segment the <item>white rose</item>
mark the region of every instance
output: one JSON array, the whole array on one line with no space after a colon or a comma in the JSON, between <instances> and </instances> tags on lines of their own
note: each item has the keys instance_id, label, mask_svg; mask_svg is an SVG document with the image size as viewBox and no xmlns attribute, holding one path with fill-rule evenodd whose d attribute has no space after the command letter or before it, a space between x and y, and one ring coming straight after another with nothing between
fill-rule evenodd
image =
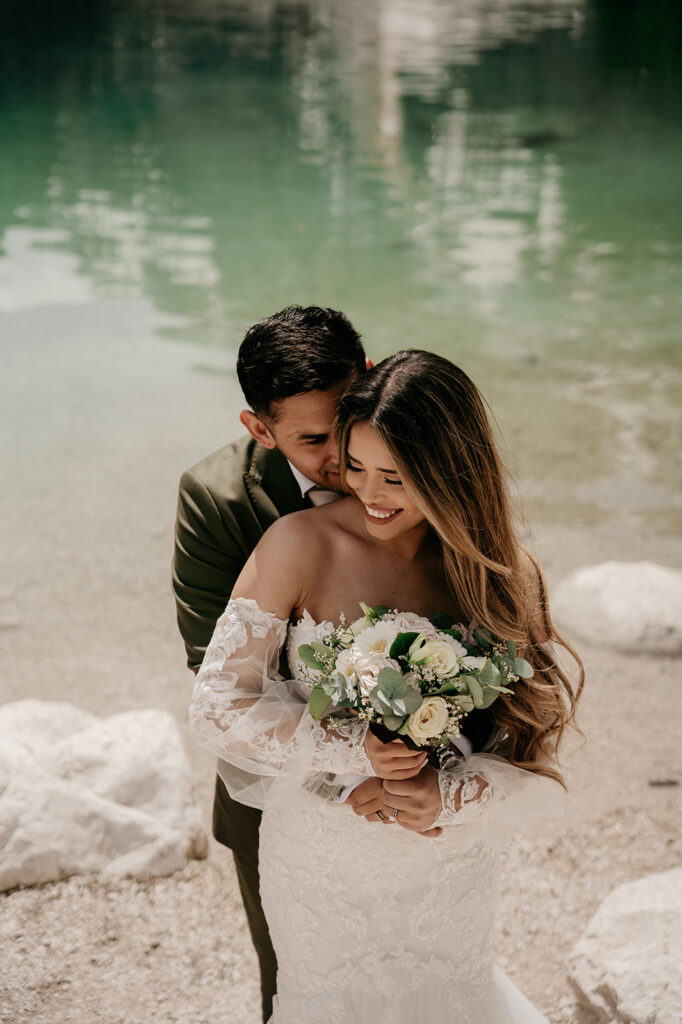
<instances>
[{"instance_id":1,"label":"white rose","mask_svg":"<svg viewBox=\"0 0 682 1024\"><path fill-rule=\"evenodd\" d=\"M410 663L431 668L439 678L447 678L457 674L459 670L459 657L466 654L465 649L454 638L445 637L425 640L418 646L412 645L409 656Z\"/></svg>"},{"instance_id":2,"label":"white rose","mask_svg":"<svg viewBox=\"0 0 682 1024\"><path fill-rule=\"evenodd\" d=\"M463 658L461 663L463 668L470 670L482 670L487 660L485 656L481 657L473 656L467 656Z\"/></svg>"},{"instance_id":3,"label":"white rose","mask_svg":"<svg viewBox=\"0 0 682 1024\"><path fill-rule=\"evenodd\" d=\"M443 733L448 724L448 708L447 703L441 696L426 697L420 708L407 719L407 734L416 744L421 745L427 740Z\"/></svg>"},{"instance_id":4,"label":"white rose","mask_svg":"<svg viewBox=\"0 0 682 1024\"><path fill-rule=\"evenodd\" d=\"M361 692L364 696L368 696L377 685L380 672L385 668L391 668L400 673L400 666L396 661L378 653L356 654L354 665L354 670L358 678Z\"/></svg>"},{"instance_id":5,"label":"white rose","mask_svg":"<svg viewBox=\"0 0 682 1024\"><path fill-rule=\"evenodd\" d=\"M399 612L391 620L393 625L398 633L416 632L428 636L434 636L438 633L436 627L427 619L410 612Z\"/></svg>"}]
</instances>

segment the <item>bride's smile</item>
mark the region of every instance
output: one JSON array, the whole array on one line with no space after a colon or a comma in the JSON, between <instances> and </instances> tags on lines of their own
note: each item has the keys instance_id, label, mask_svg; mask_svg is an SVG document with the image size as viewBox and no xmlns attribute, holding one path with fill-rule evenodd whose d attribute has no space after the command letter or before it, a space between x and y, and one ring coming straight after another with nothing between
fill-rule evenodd
<instances>
[{"instance_id":1,"label":"bride's smile","mask_svg":"<svg viewBox=\"0 0 682 1024\"><path fill-rule=\"evenodd\" d=\"M425 534L427 526L423 513L408 495L389 452L375 428L368 421L354 424L351 430L346 463L346 484L359 499L362 504L365 524L370 535L385 540L396 538L418 528L417 533Z\"/></svg>"},{"instance_id":2,"label":"bride's smile","mask_svg":"<svg viewBox=\"0 0 682 1024\"><path fill-rule=\"evenodd\" d=\"M402 510L401 508L385 509L375 508L365 504L364 506L366 514L372 519L383 521L395 518Z\"/></svg>"}]
</instances>

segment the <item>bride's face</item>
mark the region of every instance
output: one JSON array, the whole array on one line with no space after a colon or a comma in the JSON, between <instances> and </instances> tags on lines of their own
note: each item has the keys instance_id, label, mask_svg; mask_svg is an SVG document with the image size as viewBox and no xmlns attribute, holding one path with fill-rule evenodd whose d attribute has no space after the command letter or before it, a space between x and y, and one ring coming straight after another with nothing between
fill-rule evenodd
<instances>
[{"instance_id":1,"label":"bride's face","mask_svg":"<svg viewBox=\"0 0 682 1024\"><path fill-rule=\"evenodd\" d=\"M363 504L365 523L369 533L380 539L391 539L425 522L423 514L407 494L389 452L377 431L368 423L357 423L351 429L349 436L346 482Z\"/></svg>"}]
</instances>

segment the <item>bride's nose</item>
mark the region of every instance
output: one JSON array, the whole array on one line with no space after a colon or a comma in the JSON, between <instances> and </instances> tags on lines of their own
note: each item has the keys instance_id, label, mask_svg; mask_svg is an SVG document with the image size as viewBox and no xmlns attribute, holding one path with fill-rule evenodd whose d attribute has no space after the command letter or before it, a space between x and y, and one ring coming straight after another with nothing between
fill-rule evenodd
<instances>
[{"instance_id":1,"label":"bride's nose","mask_svg":"<svg viewBox=\"0 0 682 1024\"><path fill-rule=\"evenodd\" d=\"M360 497L366 504L373 505L380 505L386 502L386 487L381 479L373 479L370 475L362 482L363 485L359 492Z\"/></svg>"}]
</instances>

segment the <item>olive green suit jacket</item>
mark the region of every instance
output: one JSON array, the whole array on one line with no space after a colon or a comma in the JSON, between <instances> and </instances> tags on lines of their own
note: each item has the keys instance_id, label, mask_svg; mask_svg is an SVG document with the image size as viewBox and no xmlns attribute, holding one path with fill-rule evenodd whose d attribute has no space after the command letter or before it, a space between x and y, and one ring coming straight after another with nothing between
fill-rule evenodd
<instances>
[{"instance_id":1,"label":"olive green suit jacket","mask_svg":"<svg viewBox=\"0 0 682 1024\"><path fill-rule=\"evenodd\" d=\"M219 449L182 474L179 488L173 566L173 588L176 602L178 626L185 644L189 669L198 672L217 620L224 610L242 568L266 529L281 516L308 506L285 458L278 450L267 450L248 436ZM218 780L214 810L214 834L218 840L236 851L255 853L260 812L232 800Z\"/></svg>"}]
</instances>

